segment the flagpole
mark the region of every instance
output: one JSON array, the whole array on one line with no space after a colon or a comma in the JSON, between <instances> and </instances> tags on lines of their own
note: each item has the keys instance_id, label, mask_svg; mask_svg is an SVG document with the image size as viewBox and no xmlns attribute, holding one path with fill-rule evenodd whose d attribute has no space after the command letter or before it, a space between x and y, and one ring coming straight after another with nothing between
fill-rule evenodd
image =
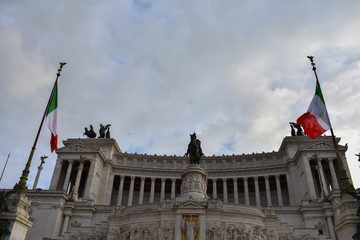
<instances>
[{"instance_id":1,"label":"flagpole","mask_svg":"<svg viewBox=\"0 0 360 240\"><path fill-rule=\"evenodd\" d=\"M58 70L57 76L49 99L43 116L37 133L36 137L25 167L18 183L17 182L13 188L13 191L20 193L28 194L27 193L27 188L26 184L30 170L29 171L31 163L36 147L39 136L49 107L50 103L52 97L63 67L66 63L65 62L61 62L60 64L60 68Z\"/></svg>"},{"instance_id":2,"label":"flagpole","mask_svg":"<svg viewBox=\"0 0 360 240\"><path fill-rule=\"evenodd\" d=\"M2 178L7 165L9 157L10 157L10 153L9 153L6 161L1 175L0 178L0 183L1 181Z\"/></svg>"},{"instance_id":3,"label":"flagpole","mask_svg":"<svg viewBox=\"0 0 360 240\"><path fill-rule=\"evenodd\" d=\"M357 195L355 190L352 184L350 184L349 179L345 170L344 165L341 158L334 132L331 123L330 124L330 130L334 147L335 152L337 157L337 160L339 168L340 186L340 191L341 195L349 194L357 198ZM313 60L314 56L307 56L310 60L312 67L312 71L313 69L316 79L317 82L320 86L316 70L315 64Z\"/></svg>"}]
</instances>

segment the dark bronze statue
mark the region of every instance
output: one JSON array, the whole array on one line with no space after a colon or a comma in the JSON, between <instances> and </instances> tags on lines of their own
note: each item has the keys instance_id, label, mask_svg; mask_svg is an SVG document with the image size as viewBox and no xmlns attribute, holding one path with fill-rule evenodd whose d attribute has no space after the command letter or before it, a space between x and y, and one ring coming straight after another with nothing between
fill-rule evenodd
<instances>
[{"instance_id":1,"label":"dark bronze statue","mask_svg":"<svg viewBox=\"0 0 360 240\"><path fill-rule=\"evenodd\" d=\"M305 136L305 134L302 128L301 124L297 124L294 122L289 122L291 129L291 136ZM297 130L296 135L295 132L295 127Z\"/></svg>"},{"instance_id":2,"label":"dark bronze statue","mask_svg":"<svg viewBox=\"0 0 360 240\"><path fill-rule=\"evenodd\" d=\"M195 132L192 134L190 134L191 141L190 142L188 145L188 149L184 156L186 156L190 155L190 164L198 164L200 163L200 159L203 154L201 147L201 141L196 138L196 134Z\"/></svg>"},{"instance_id":3,"label":"dark bronze statue","mask_svg":"<svg viewBox=\"0 0 360 240\"><path fill-rule=\"evenodd\" d=\"M85 127L85 133L82 134L85 135L89 138L95 138L97 134L95 132L93 129L93 127L94 126L90 125L90 130L87 129L87 127Z\"/></svg>"},{"instance_id":4,"label":"dark bronze statue","mask_svg":"<svg viewBox=\"0 0 360 240\"><path fill-rule=\"evenodd\" d=\"M110 129L109 131L111 124L104 125L102 124L98 124L100 125L99 134L99 138L105 138L106 135L106 138L110 138Z\"/></svg>"}]
</instances>

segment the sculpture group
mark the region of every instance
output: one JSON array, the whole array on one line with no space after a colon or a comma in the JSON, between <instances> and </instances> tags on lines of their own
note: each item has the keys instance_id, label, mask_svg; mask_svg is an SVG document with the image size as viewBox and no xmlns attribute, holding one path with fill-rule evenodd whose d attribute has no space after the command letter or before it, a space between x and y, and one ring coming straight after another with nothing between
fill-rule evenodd
<instances>
[{"instance_id":1,"label":"sculpture group","mask_svg":"<svg viewBox=\"0 0 360 240\"><path fill-rule=\"evenodd\" d=\"M104 124L99 124L100 126L99 133L99 137L97 138L110 138L110 128L111 124L103 125ZM96 138L97 135L95 131L94 130L92 125L90 125L90 131L86 126L85 128L85 132L82 134L85 135L89 138Z\"/></svg>"},{"instance_id":2,"label":"sculpture group","mask_svg":"<svg viewBox=\"0 0 360 240\"><path fill-rule=\"evenodd\" d=\"M304 136L306 135L303 130L301 124L298 124L294 122L289 122L291 129L291 136ZM296 128L296 132L295 130Z\"/></svg>"}]
</instances>

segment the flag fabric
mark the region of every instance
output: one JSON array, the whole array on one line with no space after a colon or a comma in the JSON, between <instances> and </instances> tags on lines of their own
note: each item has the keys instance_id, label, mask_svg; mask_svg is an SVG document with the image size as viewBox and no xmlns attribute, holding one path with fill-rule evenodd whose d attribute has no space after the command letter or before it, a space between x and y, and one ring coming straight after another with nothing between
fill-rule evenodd
<instances>
[{"instance_id":1,"label":"flag fabric","mask_svg":"<svg viewBox=\"0 0 360 240\"><path fill-rule=\"evenodd\" d=\"M306 113L305 113L297 119L297 124L301 124L306 134L311 138L315 138L321 135L325 132L331 128L331 125L325 103L320 86L318 79L316 82L316 87L315 94Z\"/></svg>"},{"instance_id":2,"label":"flag fabric","mask_svg":"<svg viewBox=\"0 0 360 240\"><path fill-rule=\"evenodd\" d=\"M58 138L57 127L57 113L58 101L57 94L58 96L57 86L57 82L52 96L50 102L46 115L47 123L49 130L50 128L51 134L51 138L50 142L51 148L51 152L53 152L56 148L57 150L57 142Z\"/></svg>"}]
</instances>

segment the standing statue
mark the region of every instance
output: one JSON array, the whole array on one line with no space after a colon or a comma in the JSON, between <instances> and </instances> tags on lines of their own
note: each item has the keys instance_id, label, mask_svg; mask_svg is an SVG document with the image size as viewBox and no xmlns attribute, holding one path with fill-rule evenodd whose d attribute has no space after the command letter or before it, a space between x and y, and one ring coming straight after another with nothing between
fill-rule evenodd
<instances>
[{"instance_id":1,"label":"standing statue","mask_svg":"<svg viewBox=\"0 0 360 240\"><path fill-rule=\"evenodd\" d=\"M201 141L196 138L196 134L195 132L192 134L190 134L190 138L191 140L188 146L187 152L185 153L185 157L186 156L190 155L190 164L198 164L200 163L200 159L203 154L201 147Z\"/></svg>"},{"instance_id":2,"label":"standing statue","mask_svg":"<svg viewBox=\"0 0 360 240\"><path fill-rule=\"evenodd\" d=\"M192 216L190 216L189 221L184 220L187 218L185 218L183 219L182 224L182 229L185 234L186 238L186 240L195 240L196 234L197 236L198 229L198 225L199 225L197 221L195 223L193 220Z\"/></svg>"},{"instance_id":3,"label":"standing statue","mask_svg":"<svg viewBox=\"0 0 360 240\"><path fill-rule=\"evenodd\" d=\"M97 138L105 138L105 135L109 136L109 137L106 138L110 138L110 134L109 127L110 129L111 124L103 125L104 124L99 124L100 126L99 133L99 137Z\"/></svg>"},{"instance_id":4,"label":"standing statue","mask_svg":"<svg viewBox=\"0 0 360 240\"><path fill-rule=\"evenodd\" d=\"M82 134L85 135L89 138L95 138L96 136L96 134L94 130L93 131L93 127L94 126L90 125L90 129L89 131L87 127L85 127L85 132Z\"/></svg>"}]
</instances>

